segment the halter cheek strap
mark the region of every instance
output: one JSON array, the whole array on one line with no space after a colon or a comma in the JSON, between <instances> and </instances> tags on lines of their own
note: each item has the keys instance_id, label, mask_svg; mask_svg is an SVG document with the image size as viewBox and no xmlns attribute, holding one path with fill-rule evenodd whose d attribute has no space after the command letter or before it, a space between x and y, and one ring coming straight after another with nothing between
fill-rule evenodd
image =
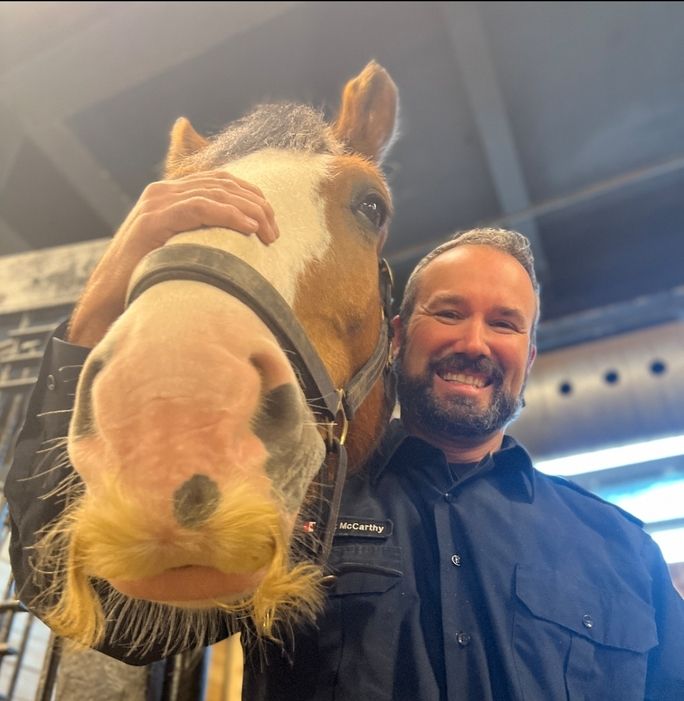
<instances>
[{"instance_id":1,"label":"halter cheek strap","mask_svg":"<svg viewBox=\"0 0 684 701\"><path fill-rule=\"evenodd\" d=\"M347 467L347 453L345 445L348 424L382 373L389 371L389 322L391 310L391 272L385 260L380 262L380 280L384 317L376 347L368 360L344 387L336 389L325 366L290 307L278 292L265 278L239 258L225 250L192 244L174 244L159 248L147 255L136 268L130 282L126 300L126 307L146 290L159 283L174 280L190 280L212 285L242 301L265 323L289 359L309 406L326 428L326 464L331 456L336 465L322 470L322 483L325 492L319 502L319 518L325 525L317 547L313 548L313 559L320 564L326 563L332 544ZM339 426L341 432L337 436L334 429Z\"/></svg>"}]
</instances>

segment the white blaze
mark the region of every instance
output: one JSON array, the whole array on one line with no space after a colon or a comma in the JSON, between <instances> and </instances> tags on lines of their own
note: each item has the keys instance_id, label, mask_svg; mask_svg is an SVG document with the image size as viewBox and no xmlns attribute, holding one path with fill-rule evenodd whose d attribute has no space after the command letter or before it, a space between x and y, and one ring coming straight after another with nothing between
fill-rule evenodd
<instances>
[{"instance_id":1,"label":"white blaze","mask_svg":"<svg viewBox=\"0 0 684 701\"><path fill-rule=\"evenodd\" d=\"M266 246L254 236L230 233L223 229L204 229L177 235L168 244L185 243L196 243L222 249L234 254L255 269L273 285L292 307L294 301L299 277L311 261L323 258L330 244L330 236L325 223L325 205L320 193L320 187L328 172L331 156L299 152L271 149L260 151L230 163L224 170L259 187L274 210L281 236L275 243Z\"/></svg>"}]
</instances>

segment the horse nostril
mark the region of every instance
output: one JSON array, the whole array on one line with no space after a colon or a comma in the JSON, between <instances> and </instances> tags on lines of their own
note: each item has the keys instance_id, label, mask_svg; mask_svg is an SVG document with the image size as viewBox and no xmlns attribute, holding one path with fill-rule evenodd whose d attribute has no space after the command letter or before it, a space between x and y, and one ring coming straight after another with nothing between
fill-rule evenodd
<instances>
[{"instance_id":1,"label":"horse nostril","mask_svg":"<svg viewBox=\"0 0 684 701\"><path fill-rule=\"evenodd\" d=\"M174 515L179 524L184 527L193 528L201 526L215 511L220 499L220 494L217 484L207 476L199 474L195 474L181 485L175 492L173 497L174 503Z\"/></svg>"},{"instance_id":2,"label":"horse nostril","mask_svg":"<svg viewBox=\"0 0 684 701\"><path fill-rule=\"evenodd\" d=\"M103 358L95 358L91 357L85 366L77 390L77 397L74 414L72 420L72 431L74 436L78 438L84 437L95 432L92 402L92 388L94 380L103 368L105 363Z\"/></svg>"},{"instance_id":3,"label":"horse nostril","mask_svg":"<svg viewBox=\"0 0 684 701\"><path fill-rule=\"evenodd\" d=\"M293 384L284 384L273 389L263 396L260 410L252 422L252 428L256 436L267 445L287 437L289 433L298 429L301 421L301 410L298 392Z\"/></svg>"}]
</instances>

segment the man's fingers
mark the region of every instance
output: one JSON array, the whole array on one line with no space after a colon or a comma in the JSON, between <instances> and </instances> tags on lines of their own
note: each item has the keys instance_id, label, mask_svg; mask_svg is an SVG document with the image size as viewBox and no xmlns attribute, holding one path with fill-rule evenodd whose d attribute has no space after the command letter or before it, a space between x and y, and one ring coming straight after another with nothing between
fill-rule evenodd
<instances>
[{"instance_id":1,"label":"man's fingers","mask_svg":"<svg viewBox=\"0 0 684 701\"><path fill-rule=\"evenodd\" d=\"M249 201L235 197L232 201L221 202L214 199L198 196L173 202L164 209L155 214L149 213L140 217L138 224L140 228L139 235L144 238L143 228L149 230L150 235L156 237L155 245L162 245L172 236L182 232L208 227L228 228L244 234L256 234L262 242L269 243L275 240L276 236L262 209Z\"/></svg>"},{"instance_id":2,"label":"man's fingers","mask_svg":"<svg viewBox=\"0 0 684 701\"><path fill-rule=\"evenodd\" d=\"M224 170L213 170L190 174L176 180L168 181L175 183L200 182L204 181L209 182L213 181L235 183L241 187L264 199L264 194L257 186L234 175Z\"/></svg>"},{"instance_id":3,"label":"man's fingers","mask_svg":"<svg viewBox=\"0 0 684 701\"><path fill-rule=\"evenodd\" d=\"M191 202L196 198L204 198L226 204L232 204L242 209L247 216L258 221L259 227L248 232L240 226L239 230L244 233L256 233L265 244L279 238L279 232L272 207L256 188L251 189L245 188L232 177L227 176L222 178L205 175L201 177L188 178L175 181L162 181L148 185L138 204L137 214L154 214L180 202ZM198 226L224 226L221 221L198 224Z\"/></svg>"},{"instance_id":4,"label":"man's fingers","mask_svg":"<svg viewBox=\"0 0 684 701\"><path fill-rule=\"evenodd\" d=\"M249 191L242 189L235 190L212 187L194 189L181 194L184 201L191 201L197 198L204 198L225 204L231 204L242 210L243 214L257 221L259 225L258 230L242 233L256 233L266 244L278 238L279 234L275 220L275 215L272 207L265 199ZM206 225L222 226L220 222Z\"/></svg>"}]
</instances>

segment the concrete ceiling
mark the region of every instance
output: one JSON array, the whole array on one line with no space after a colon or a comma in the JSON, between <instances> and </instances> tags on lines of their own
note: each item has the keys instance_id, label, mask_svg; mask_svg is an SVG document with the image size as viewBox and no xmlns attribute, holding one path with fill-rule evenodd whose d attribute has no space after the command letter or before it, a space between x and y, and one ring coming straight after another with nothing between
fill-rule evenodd
<instances>
[{"instance_id":1,"label":"concrete ceiling","mask_svg":"<svg viewBox=\"0 0 684 701\"><path fill-rule=\"evenodd\" d=\"M543 283L542 347L552 348L684 316L684 3L634 2L630 3L240 2L1 2L0 19L0 255L107 237L116 229L146 183L158 178L170 127L178 115L188 116L199 131L210 133L263 101L285 99L312 102L333 116L343 84L373 57L389 70L400 89L402 135L386 164L397 211L386 253L395 270L400 293L408 271L423 254L455 230L485 223L519 228L532 238Z\"/></svg>"}]
</instances>

